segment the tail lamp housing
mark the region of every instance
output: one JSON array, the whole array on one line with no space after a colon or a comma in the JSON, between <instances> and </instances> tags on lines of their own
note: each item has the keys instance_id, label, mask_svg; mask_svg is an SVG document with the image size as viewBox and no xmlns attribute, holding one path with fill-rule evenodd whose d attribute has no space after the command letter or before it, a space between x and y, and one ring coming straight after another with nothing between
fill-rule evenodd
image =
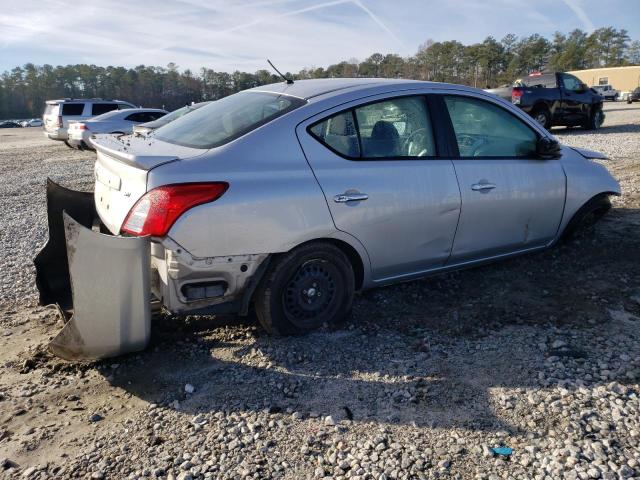
<instances>
[{"instance_id":1,"label":"tail lamp housing","mask_svg":"<svg viewBox=\"0 0 640 480\"><path fill-rule=\"evenodd\" d=\"M203 182L197 183L172 184L158 187L149 191L138 200L128 213L121 228L121 232L137 236L149 236L160 237L165 236L178 218L191 208L217 200L227 191L229 184L225 182Z\"/></svg>"},{"instance_id":2,"label":"tail lamp housing","mask_svg":"<svg viewBox=\"0 0 640 480\"><path fill-rule=\"evenodd\" d=\"M514 87L512 90L511 99L513 104L519 104L521 100L522 94L523 96L523 91L522 89L518 87Z\"/></svg>"}]
</instances>

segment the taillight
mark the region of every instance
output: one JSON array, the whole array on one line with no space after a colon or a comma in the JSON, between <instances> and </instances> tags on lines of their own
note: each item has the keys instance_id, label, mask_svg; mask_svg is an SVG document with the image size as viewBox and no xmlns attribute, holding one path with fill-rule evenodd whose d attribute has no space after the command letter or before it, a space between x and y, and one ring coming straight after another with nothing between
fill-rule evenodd
<instances>
[{"instance_id":1,"label":"taillight","mask_svg":"<svg viewBox=\"0 0 640 480\"><path fill-rule=\"evenodd\" d=\"M63 128L63 120L62 116L58 116L58 126L59 128Z\"/></svg>"},{"instance_id":2,"label":"taillight","mask_svg":"<svg viewBox=\"0 0 640 480\"><path fill-rule=\"evenodd\" d=\"M121 228L122 232L138 236L143 236L147 235L159 237L164 236L179 217L188 210L199 205L215 201L225 193L229 186L227 182L211 182L209 183L194 183L167 185L156 188L148 192L136 202L128 214Z\"/></svg>"},{"instance_id":3,"label":"taillight","mask_svg":"<svg viewBox=\"0 0 640 480\"><path fill-rule=\"evenodd\" d=\"M78 123L77 125L76 123L76 128L80 130L89 130L87 126L86 125L82 123Z\"/></svg>"},{"instance_id":4,"label":"taillight","mask_svg":"<svg viewBox=\"0 0 640 480\"><path fill-rule=\"evenodd\" d=\"M514 104L519 104L523 93L522 89L518 88L514 88L513 87L511 97L513 105Z\"/></svg>"}]
</instances>

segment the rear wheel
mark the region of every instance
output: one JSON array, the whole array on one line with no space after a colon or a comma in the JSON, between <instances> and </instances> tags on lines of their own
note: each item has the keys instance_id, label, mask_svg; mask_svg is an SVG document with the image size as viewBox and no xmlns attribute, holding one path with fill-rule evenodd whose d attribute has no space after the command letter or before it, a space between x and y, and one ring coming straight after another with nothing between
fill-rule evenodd
<instances>
[{"instance_id":1,"label":"rear wheel","mask_svg":"<svg viewBox=\"0 0 640 480\"><path fill-rule=\"evenodd\" d=\"M573 217L568 224L562 236L563 241L569 240L587 232L591 230L594 226L611 208L611 202L608 194L601 194L594 197L582 206Z\"/></svg>"},{"instance_id":2,"label":"rear wheel","mask_svg":"<svg viewBox=\"0 0 640 480\"><path fill-rule=\"evenodd\" d=\"M545 109L539 109L532 112L532 116L540 125L546 129L549 129L551 126L551 117L549 111Z\"/></svg>"},{"instance_id":3,"label":"rear wheel","mask_svg":"<svg viewBox=\"0 0 640 480\"><path fill-rule=\"evenodd\" d=\"M344 320L350 311L355 289L355 279L353 269L346 255L339 248L329 243L319 242L301 246L279 257L271 264L255 294L254 301L257 317L263 327L270 333L282 335L301 334L320 328L323 324L334 325Z\"/></svg>"}]
</instances>

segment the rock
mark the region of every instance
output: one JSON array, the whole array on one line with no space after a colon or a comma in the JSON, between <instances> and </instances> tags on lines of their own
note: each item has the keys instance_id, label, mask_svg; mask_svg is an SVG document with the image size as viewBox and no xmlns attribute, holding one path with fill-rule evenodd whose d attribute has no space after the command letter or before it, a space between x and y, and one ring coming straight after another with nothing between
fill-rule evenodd
<instances>
[{"instance_id":1,"label":"rock","mask_svg":"<svg viewBox=\"0 0 640 480\"><path fill-rule=\"evenodd\" d=\"M187 394L191 394L195 392L195 388L192 384L188 383L184 386L184 390Z\"/></svg>"},{"instance_id":2,"label":"rock","mask_svg":"<svg viewBox=\"0 0 640 480\"><path fill-rule=\"evenodd\" d=\"M559 349L564 347L568 345L567 344L565 341L561 340L556 340L552 343L551 348L554 349Z\"/></svg>"},{"instance_id":3,"label":"rock","mask_svg":"<svg viewBox=\"0 0 640 480\"><path fill-rule=\"evenodd\" d=\"M334 419L331 415L324 417L324 424L327 426L335 426L336 424L335 420Z\"/></svg>"},{"instance_id":4,"label":"rock","mask_svg":"<svg viewBox=\"0 0 640 480\"><path fill-rule=\"evenodd\" d=\"M37 467L36 467L33 466L28 468L23 471L22 475L24 478L28 478L30 477L38 470Z\"/></svg>"},{"instance_id":5,"label":"rock","mask_svg":"<svg viewBox=\"0 0 640 480\"><path fill-rule=\"evenodd\" d=\"M97 413L93 413L88 419L90 423L95 423L100 421L104 419L105 418L101 415Z\"/></svg>"}]
</instances>

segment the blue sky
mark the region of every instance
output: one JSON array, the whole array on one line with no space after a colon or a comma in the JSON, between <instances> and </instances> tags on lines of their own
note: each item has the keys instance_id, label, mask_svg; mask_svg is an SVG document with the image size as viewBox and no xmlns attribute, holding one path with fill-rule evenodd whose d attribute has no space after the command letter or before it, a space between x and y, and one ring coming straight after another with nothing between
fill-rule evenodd
<instances>
[{"instance_id":1,"label":"blue sky","mask_svg":"<svg viewBox=\"0 0 640 480\"><path fill-rule=\"evenodd\" d=\"M426 39L442 40L456 39L465 43L479 42L489 35L499 39L508 33L524 36L534 33L550 36L557 30L565 32L578 28L589 31L604 25L627 29L633 39L640 39L640 0L632 0L446 0L103 0L99 1L27 0L0 0L0 72L28 62L53 65L79 63L131 66L142 64L163 66L172 61L182 68L197 69L202 66L224 71L242 70L251 71L268 67L265 59L269 58L282 70L297 71L305 67L323 66L352 58L361 60L375 52L412 55Z\"/></svg>"}]
</instances>

